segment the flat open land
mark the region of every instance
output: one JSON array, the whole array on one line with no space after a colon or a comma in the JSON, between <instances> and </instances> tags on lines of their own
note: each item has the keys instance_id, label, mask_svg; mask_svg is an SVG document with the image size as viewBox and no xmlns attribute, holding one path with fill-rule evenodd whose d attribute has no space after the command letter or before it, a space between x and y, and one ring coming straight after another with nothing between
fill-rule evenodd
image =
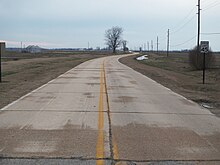
<instances>
[{"instance_id":1,"label":"flat open land","mask_svg":"<svg viewBox=\"0 0 220 165\"><path fill-rule=\"evenodd\" d=\"M5 52L2 58L2 83L0 83L0 109L8 104L40 86L57 77L61 74L69 70L83 62L95 58L106 56L109 52L76 52L54 51L48 51L48 52L33 54L27 53L9 52Z\"/></svg>"},{"instance_id":2,"label":"flat open land","mask_svg":"<svg viewBox=\"0 0 220 165\"><path fill-rule=\"evenodd\" d=\"M174 92L149 78L120 63L118 59L129 55L121 56L108 56L87 61L73 68L56 78L31 92L9 105L0 110L0 164L8 165L33 164L95 164L99 165L134 164L141 165L146 164L175 165L179 164L202 165L216 165L220 163L220 118L216 116L206 109Z\"/></svg>"},{"instance_id":3,"label":"flat open land","mask_svg":"<svg viewBox=\"0 0 220 165\"><path fill-rule=\"evenodd\" d=\"M189 64L188 53L171 53L168 57L164 54L147 53L149 58L148 60L138 61L137 62L136 57L141 55L136 55L122 58L119 61L127 65L137 71L145 75L161 84L182 95L191 100L195 101L201 105L210 106L210 111L220 117L220 54L215 53L215 62L212 66L211 69L207 69L206 74L206 83L204 86L202 83L202 71L198 71L192 68Z\"/></svg>"}]
</instances>

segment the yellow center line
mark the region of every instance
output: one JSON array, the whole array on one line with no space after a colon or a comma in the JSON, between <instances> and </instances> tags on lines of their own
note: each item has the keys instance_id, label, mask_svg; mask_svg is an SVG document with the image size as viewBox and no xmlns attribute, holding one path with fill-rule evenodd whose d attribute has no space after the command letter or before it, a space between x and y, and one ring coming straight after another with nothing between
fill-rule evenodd
<instances>
[{"instance_id":1,"label":"yellow center line","mask_svg":"<svg viewBox=\"0 0 220 165\"><path fill-rule=\"evenodd\" d=\"M98 116L98 136L96 148L96 158L99 159L103 159L104 157L104 135L103 131L104 123L103 104L103 65L101 65L100 70L100 88L99 99ZM103 165L104 163L104 161L102 160L97 160L96 163L98 165Z\"/></svg>"},{"instance_id":2,"label":"yellow center line","mask_svg":"<svg viewBox=\"0 0 220 165\"><path fill-rule=\"evenodd\" d=\"M103 161L104 155L104 129L103 131L104 125L104 118L103 101L103 95L104 91L106 95L107 108L108 114L109 112L110 119L111 121L111 115L109 107L109 102L108 97L106 80L105 69L105 63L104 60L100 67L100 89L99 98L98 115L98 135L96 147L96 164L99 165L103 165L104 163L104 159ZM113 159L119 159L118 153L118 149L116 141L113 135L112 136L112 145ZM111 127L111 125L108 126Z\"/></svg>"}]
</instances>

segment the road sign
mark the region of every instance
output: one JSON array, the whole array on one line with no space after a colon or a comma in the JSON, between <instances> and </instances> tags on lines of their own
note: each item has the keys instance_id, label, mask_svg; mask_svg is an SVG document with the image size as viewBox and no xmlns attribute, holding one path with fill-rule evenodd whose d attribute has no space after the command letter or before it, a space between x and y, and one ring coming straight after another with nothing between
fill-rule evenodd
<instances>
[{"instance_id":1,"label":"road sign","mask_svg":"<svg viewBox=\"0 0 220 165\"><path fill-rule=\"evenodd\" d=\"M206 56L205 58L206 55L209 51L209 41L201 41L200 46L200 50L202 54L203 52L203 84L205 84L205 76L206 62Z\"/></svg>"},{"instance_id":2,"label":"road sign","mask_svg":"<svg viewBox=\"0 0 220 165\"><path fill-rule=\"evenodd\" d=\"M209 51L209 41L201 41L200 46L202 47L200 49L201 53L208 53Z\"/></svg>"}]
</instances>

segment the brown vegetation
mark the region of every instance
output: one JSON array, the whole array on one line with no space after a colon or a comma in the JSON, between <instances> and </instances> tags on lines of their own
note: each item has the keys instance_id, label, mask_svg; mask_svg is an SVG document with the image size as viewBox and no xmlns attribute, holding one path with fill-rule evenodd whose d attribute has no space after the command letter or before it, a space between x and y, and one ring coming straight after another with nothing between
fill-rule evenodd
<instances>
[{"instance_id":1,"label":"brown vegetation","mask_svg":"<svg viewBox=\"0 0 220 165\"><path fill-rule=\"evenodd\" d=\"M16 100L27 93L48 82L63 73L83 62L90 59L101 57L108 55L110 53L84 52L70 52L53 51L49 52L33 54L26 53L6 52L3 57L2 68L2 78L3 82L0 85L0 108L5 106L15 100Z\"/></svg>"},{"instance_id":2,"label":"brown vegetation","mask_svg":"<svg viewBox=\"0 0 220 165\"><path fill-rule=\"evenodd\" d=\"M120 63L121 62L127 65L137 71L147 76L161 84L182 95L189 99L190 99L200 104L205 104L214 107L210 110L216 115L220 116L220 58L220 54L214 54L216 58L216 62L206 71L206 84L202 84L202 71L196 70L189 65L188 53L171 53L169 57L164 54L157 55L153 53L149 53L149 60L139 61L135 60L136 56L131 56L120 59Z\"/></svg>"},{"instance_id":3,"label":"brown vegetation","mask_svg":"<svg viewBox=\"0 0 220 165\"><path fill-rule=\"evenodd\" d=\"M189 61L192 67L196 69L200 70L204 68L204 54L199 52L198 54L197 51L197 47L196 47L190 51L189 54ZM205 68L209 68L212 67L212 66L215 62L215 56L214 56L212 51L211 50L206 54L205 55Z\"/></svg>"}]
</instances>

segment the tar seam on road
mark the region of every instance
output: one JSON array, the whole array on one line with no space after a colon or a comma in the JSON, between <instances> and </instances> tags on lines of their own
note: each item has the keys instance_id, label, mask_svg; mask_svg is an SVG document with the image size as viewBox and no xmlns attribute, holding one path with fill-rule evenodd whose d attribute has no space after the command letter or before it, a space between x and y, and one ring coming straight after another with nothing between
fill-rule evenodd
<instances>
[{"instance_id":1,"label":"tar seam on road","mask_svg":"<svg viewBox=\"0 0 220 165\"><path fill-rule=\"evenodd\" d=\"M101 160L96 160L96 164L99 165L103 165L104 163L103 159L104 157L104 134L103 129L104 125L104 121L103 104L103 68L101 67L103 67L101 64L100 69L100 90L99 97L98 118L98 136L96 148L96 158Z\"/></svg>"},{"instance_id":2,"label":"tar seam on road","mask_svg":"<svg viewBox=\"0 0 220 165\"><path fill-rule=\"evenodd\" d=\"M169 113L153 112L125 112L113 111L115 112L111 112L111 114L141 114L158 115L171 115L188 116L216 116L213 114L195 114L187 113L189 114L183 113ZM49 109L51 110L47 109L41 110L44 112L55 113L59 112L62 113L79 113L83 112L92 113L96 113L100 111L81 110L73 110L75 111L69 110L65 110L59 109L61 110ZM38 109L31 109L19 110L7 109L7 111L16 112L27 112L38 111ZM104 113L109 113L105 110L103 110ZM2 112L1 110L0 113ZM219 114L220 114L220 113L216 113Z\"/></svg>"},{"instance_id":3,"label":"tar seam on road","mask_svg":"<svg viewBox=\"0 0 220 165\"><path fill-rule=\"evenodd\" d=\"M103 60L103 66L104 78L105 92L106 96L107 108L108 120L109 124L108 122L109 126L109 143L110 147L111 159L114 160L119 159L118 154L118 148L114 137L112 133L112 130L111 125L112 127L111 115L109 101L108 91L107 87L106 74L105 67L105 63ZM114 161L111 163L114 164Z\"/></svg>"},{"instance_id":4,"label":"tar seam on road","mask_svg":"<svg viewBox=\"0 0 220 165\"><path fill-rule=\"evenodd\" d=\"M5 160L3 159L11 160L15 160L17 159L22 160L26 159L27 160L31 160L35 159L38 160L45 159L49 160L54 159L54 160L58 159L67 160L81 160L85 161L90 160L111 160L110 158L96 159L98 158L89 157L85 158L81 157L47 157L47 158L43 156L24 157L18 157L2 156L4 157L0 157L0 160ZM220 162L220 159L204 160L206 159L190 159L186 160L178 159L160 159L162 160L150 159L141 160L131 159L119 159L114 161L119 162L152 162L156 163L165 162Z\"/></svg>"}]
</instances>

